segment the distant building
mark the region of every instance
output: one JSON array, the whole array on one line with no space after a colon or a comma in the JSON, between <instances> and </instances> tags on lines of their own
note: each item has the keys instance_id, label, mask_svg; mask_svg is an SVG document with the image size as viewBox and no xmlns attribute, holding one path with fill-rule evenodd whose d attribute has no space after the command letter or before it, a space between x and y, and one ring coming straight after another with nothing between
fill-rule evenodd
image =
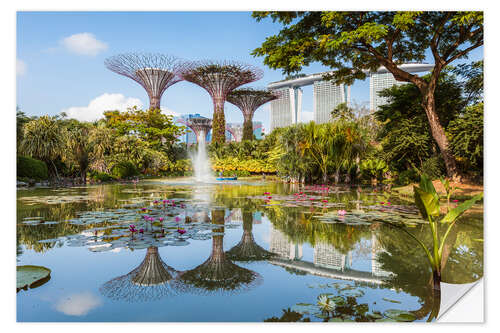
<instances>
[{"instance_id":1,"label":"distant building","mask_svg":"<svg viewBox=\"0 0 500 333\"><path fill-rule=\"evenodd\" d=\"M328 268L343 271L350 268L352 265L352 255L350 251L347 255L343 254L336 250L334 246L328 243L324 243L318 242L314 247L314 265L316 266Z\"/></svg>"},{"instance_id":2,"label":"distant building","mask_svg":"<svg viewBox=\"0 0 500 333\"><path fill-rule=\"evenodd\" d=\"M330 113L340 104L345 103L349 103L350 99L350 86L344 85L336 85L329 81L315 81L313 85L313 110L314 122L318 124L329 122L332 118Z\"/></svg>"},{"instance_id":3,"label":"distant building","mask_svg":"<svg viewBox=\"0 0 500 333\"><path fill-rule=\"evenodd\" d=\"M285 127L300 122L301 118L302 94L302 89L295 87L289 87L274 90L279 94L279 98L270 102L271 103L270 122L270 132L276 128Z\"/></svg>"}]
</instances>

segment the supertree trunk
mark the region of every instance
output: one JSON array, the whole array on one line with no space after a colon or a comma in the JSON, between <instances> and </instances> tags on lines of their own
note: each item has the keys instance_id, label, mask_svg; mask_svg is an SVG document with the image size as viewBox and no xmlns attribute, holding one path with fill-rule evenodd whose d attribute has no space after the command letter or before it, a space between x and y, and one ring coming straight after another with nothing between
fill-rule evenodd
<instances>
[{"instance_id":1,"label":"supertree trunk","mask_svg":"<svg viewBox=\"0 0 500 333\"><path fill-rule=\"evenodd\" d=\"M225 131L226 126L224 110L224 101L218 100L214 100L214 109L212 125L212 142L224 144L226 140Z\"/></svg>"},{"instance_id":2,"label":"supertree trunk","mask_svg":"<svg viewBox=\"0 0 500 333\"><path fill-rule=\"evenodd\" d=\"M152 96L150 96L150 105L149 109L151 110L155 110L160 109L160 97Z\"/></svg>"},{"instance_id":3,"label":"supertree trunk","mask_svg":"<svg viewBox=\"0 0 500 333\"><path fill-rule=\"evenodd\" d=\"M253 117L253 113L246 115L244 115L243 132L242 140L252 140L254 139L253 128L253 123L252 121Z\"/></svg>"}]
</instances>

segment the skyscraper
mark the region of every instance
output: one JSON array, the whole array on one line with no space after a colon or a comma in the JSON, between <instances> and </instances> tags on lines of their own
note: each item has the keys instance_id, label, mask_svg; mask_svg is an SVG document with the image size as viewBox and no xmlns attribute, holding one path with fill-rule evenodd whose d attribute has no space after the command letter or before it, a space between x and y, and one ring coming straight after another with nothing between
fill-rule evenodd
<instances>
[{"instance_id":1,"label":"skyscraper","mask_svg":"<svg viewBox=\"0 0 500 333\"><path fill-rule=\"evenodd\" d=\"M274 91L278 94L279 98L271 101L270 126L270 132L275 128L284 127L294 124L297 124L300 120L302 97L302 89L295 87L285 87L287 88L277 89Z\"/></svg>"},{"instance_id":2,"label":"skyscraper","mask_svg":"<svg viewBox=\"0 0 500 333\"><path fill-rule=\"evenodd\" d=\"M331 112L341 103L350 103L350 87L346 85L336 85L329 81L315 81L313 85L313 102L314 122L318 124L329 122L331 119Z\"/></svg>"},{"instance_id":3,"label":"skyscraper","mask_svg":"<svg viewBox=\"0 0 500 333\"><path fill-rule=\"evenodd\" d=\"M379 96L379 92L383 90L391 87L394 85L402 85L408 83L406 82L397 81L392 74L393 73L374 73L370 74L370 111L377 111L380 105L387 104L388 100L386 97Z\"/></svg>"}]
</instances>

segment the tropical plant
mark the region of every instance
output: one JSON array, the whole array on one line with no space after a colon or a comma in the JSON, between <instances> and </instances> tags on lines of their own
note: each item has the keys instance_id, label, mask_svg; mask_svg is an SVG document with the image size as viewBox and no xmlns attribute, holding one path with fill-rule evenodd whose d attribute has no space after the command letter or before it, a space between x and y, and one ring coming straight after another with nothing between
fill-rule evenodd
<instances>
[{"instance_id":1,"label":"tropical plant","mask_svg":"<svg viewBox=\"0 0 500 333\"><path fill-rule=\"evenodd\" d=\"M65 141L66 133L64 129L58 121L57 117L45 116L30 121L25 124L23 130L23 134L24 136L21 142L20 150L23 154L43 161L53 166L53 171L58 179L59 177L57 169L53 161L61 157L65 147Z\"/></svg>"},{"instance_id":2,"label":"tropical plant","mask_svg":"<svg viewBox=\"0 0 500 333\"><path fill-rule=\"evenodd\" d=\"M372 184L376 185L377 181L382 178L383 174L389 171L388 165L382 160L374 158L371 159L363 160L360 165L361 173L370 177L372 182Z\"/></svg>"},{"instance_id":3,"label":"tropical plant","mask_svg":"<svg viewBox=\"0 0 500 333\"><path fill-rule=\"evenodd\" d=\"M439 219L440 215L440 209L439 196L436 191L432 182L426 175L421 175L420 187L414 186L414 200L423 218L428 221L431 234L432 234L432 247L429 249L425 243L403 227L398 226L418 243L424 251L431 266L433 275L433 289L440 292L440 286L442 270L442 262L443 250L448 236L456 223L465 211L472 207L478 201L482 199L483 193L479 194L449 210L445 216ZM439 223L445 226L445 233L441 236L439 232Z\"/></svg>"}]
</instances>

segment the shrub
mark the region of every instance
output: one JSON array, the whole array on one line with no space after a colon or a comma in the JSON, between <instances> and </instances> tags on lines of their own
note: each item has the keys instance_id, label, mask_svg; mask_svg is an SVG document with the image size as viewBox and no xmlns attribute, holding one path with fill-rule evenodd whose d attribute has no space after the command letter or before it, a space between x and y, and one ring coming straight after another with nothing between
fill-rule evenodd
<instances>
[{"instance_id":1,"label":"shrub","mask_svg":"<svg viewBox=\"0 0 500 333\"><path fill-rule=\"evenodd\" d=\"M43 180L48 179L48 170L47 166L44 162L30 157L18 156L17 159L17 177L25 177L38 180Z\"/></svg>"},{"instance_id":2,"label":"shrub","mask_svg":"<svg viewBox=\"0 0 500 333\"><path fill-rule=\"evenodd\" d=\"M443 160L439 156L435 156L429 158L422 163L422 168L421 173L426 175L433 180L433 179L437 179L445 175L445 166Z\"/></svg>"},{"instance_id":3,"label":"shrub","mask_svg":"<svg viewBox=\"0 0 500 333\"><path fill-rule=\"evenodd\" d=\"M90 174L90 178L95 181L109 181L116 180L116 177L107 173L103 172L96 171L92 171Z\"/></svg>"},{"instance_id":4,"label":"shrub","mask_svg":"<svg viewBox=\"0 0 500 333\"><path fill-rule=\"evenodd\" d=\"M112 175L119 179L123 179L133 177L138 175L139 173L137 169L134 164L128 161L123 161L114 165L112 169Z\"/></svg>"},{"instance_id":5,"label":"shrub","mask_svg":"<svg viewBox=\"0 0 500 333\"><path fill-rule=\"evenodd\" d=\"M420 178L419 175L418 171L413 168L408 170L403 171L398 174L397 183L399 185L407 185L413 183L418 182Z\"/></svg>"}]
</instances>

